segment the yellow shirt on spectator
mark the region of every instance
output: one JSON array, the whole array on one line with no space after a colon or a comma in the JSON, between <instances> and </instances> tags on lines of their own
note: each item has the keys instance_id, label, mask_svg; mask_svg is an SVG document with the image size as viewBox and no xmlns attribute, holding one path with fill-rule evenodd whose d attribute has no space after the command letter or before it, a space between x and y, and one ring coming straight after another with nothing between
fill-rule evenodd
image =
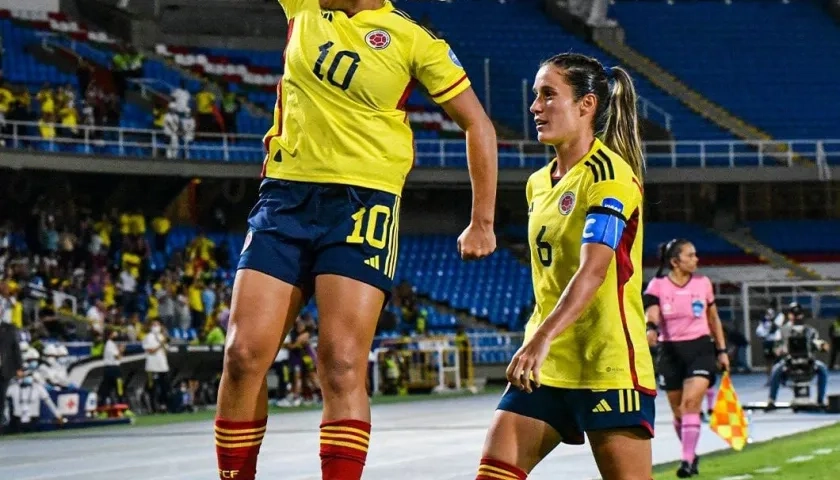
<instances>
[{"instance_id":1,"label":"yellow shirt on spectator","mask_svg":"<svg viewBox=\"0 0 840 480\"><path fill-rule=\"evenodd\" d=\"M142 262L141 258L137 255L133 253L127 252L122 253L122 268L128 271L135 279L139 278L141 262Z\"/></svg>"},{"instance_id":2,"label":"yellow shirt on spectator","mask_svg":"<svg viewBox=\"0 0 840 480\"><path fill-rule=\"evenodd\" d=\"M38 92L36 97L40 104L41 113L43 114L55 112L55 105L53 92L49 89L45 89Z\"/></svg>"},{"instance_id":3,"label":"yellow shirt on spectator","mask_svg":"<svg viewBox=\"0 0 840 480\"><path fill-rule=\"evenodd\" d=\"M171 228L171 223L169 219L165 217L157 216L152 221L152 228L155 233L159 235L164 235L168 233Z\"/></svg>"},{"instance_id":4,"label":"yellow shirt on spectator","mask_svg":"<svg viewBox=\"0 0 840 480\"><path fill-rule=\"evenodd\" d=\"M130 218L129 214L124 213L119 216L120 232L123 235L128 235L130 232Z\"/></svg>"},{"instance_id":5,"label":"yellow shirt on spectator","mask_svg":"<svg viewBox=\"0 0 840 480\"><path fill-rule=\"evenodd\" d=\"M9 111L11 104L14 99L14 96L10 90L5 88L0 88L0 113L6 113Z\"/></svg>"},{"instance_id":6,"label":"yellow shirt on spectator","mask_svg":"<svg viewBox=\"0 0 840 480\"><path fill-rule=\"evenodd\" d=\"M54 125L43 120L39 120L38 124L41 137L44 139L53 139L56 137L56 133Z\"/></svg>"},{"instance_id":7,"label":"yellow shirt on spectator","mask_svg":"<svg viewBox=\"0 0 840 480\"><path fill-rule=\"evenodd\" d=\"M133 235L144 235L146 232L146 226L145 217L141 214L133 214L129 216L129 221L130 233Z\"/></svg>"},{"instance_id":8,"label":"yellow shirt on spectator","mask_svg":"<svg viewBox=\"0 0 840 480\"><path fill-rule=\"evenodd\" d=\"M197 110L199 114L213 114L213 107L215 106L216 98L215 94L210 91L204 90L196 94L196 102Z\"/></svg>"},{"instance_id":9,"label":"yellow shirt on spectator","mask_svg":"<svg viewBox=\"0 0 840 480\"><path fill-rule=\"evenodd\" d=\"M112 283L108 282L103 287L103 302L106 307L111 307L115 305L115 296L116 292L115 287Z\"/></svg>"},{"instance_id":10,"label":"yellow shirt on spectator","mask_svg":"<svg viewBox=\"0 0 840 480\"><path fill-rule=\"evenodd\" d=\"M111 244L111 234L113 227L110 222L105 221L101 221L94 224L94 229L101 239L103 247L109 248Z\"/></svg>"},{"instance_id":11,"label":"yellow shirt on spectator","mask_svg":"<svg viewBox=\"0 0 840 480\"><path fill-rule=\"evenodd\" d=\"M23 306L21 302L14 302L11 317L12 324L16 326L19 330L23 328Z\"/></svg>"},{"instance_id":12,"label":"yellow shirt on spectator","mask_svg":"<svg viewBox=\"0 0 840 480\"><path fill-rule=\"evenodd\" d=\"M61 125L70 129L75 129L78 124L78 114L75 108L71 106L61 108L59 112L59 116L61 123Z\"/></svg>"},{"instance_id":13,"label":"yellow shirt on spectator","mask_svg":"<svg viewBox=\"0 0 840 480\"><path fill-rule=\"evenodd\" d=\"M159 310L159 301L155 295L150 295L148 299L149 303L147 314L147 319L156 319L160 317Z\"/></svg>"},{"instance_id":14,"label":"yellow shirt on spectator","mask_svg":"<svg viewBox=\"0 0 840 480\"><path fill-rule=\"evenodd\" d=\"M191 285L188 290L189 300L190 309L195 311L202 312L204 311L204 307L201 294L202 290L195 285Z\"/></svg>"}]
</instances>

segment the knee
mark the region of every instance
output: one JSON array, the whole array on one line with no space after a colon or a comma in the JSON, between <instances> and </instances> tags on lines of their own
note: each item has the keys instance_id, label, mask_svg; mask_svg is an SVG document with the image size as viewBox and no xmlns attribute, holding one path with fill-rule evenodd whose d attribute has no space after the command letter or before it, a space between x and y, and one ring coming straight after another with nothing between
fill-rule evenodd
<instances>
[{"instance_id":1,"label":"knee","mask_svg":"<svg viewBox=\"0 0 840 480\"><path fill-rule=\"evenodd\" d=\"M318 375L322 389L330 393L341 394L354 389L360 385L364 385L365 375L364 367L360 365L356 359L346 353L334 352L319 352L318 359Z\"/></svg>"},{"instance_id":2,"label":"knee","mask_svg":"<svg viewBox=\"0 0 840 480\"><path fill-rule=\"evenodd\" d=\"M271 352L266 352L246 342L234 338L234 340L228 343L225 348L224 363L224 370L232 380L246 379L250 379L256 376L260 376L265 375L267 368L265 359Z\"/></svg>"},{"instance_id":3,"label":"knee","mask_svg":"<svg viewBox=\"0 0 840 480\"><path fill-rule=\"evenodd\" d=\"M683 398L683 399L680 405L680 417L681 417L687 414L693 414L700 413L701 407L702 399L698 400L687 398Z\"/></svg>"}]
</instances>

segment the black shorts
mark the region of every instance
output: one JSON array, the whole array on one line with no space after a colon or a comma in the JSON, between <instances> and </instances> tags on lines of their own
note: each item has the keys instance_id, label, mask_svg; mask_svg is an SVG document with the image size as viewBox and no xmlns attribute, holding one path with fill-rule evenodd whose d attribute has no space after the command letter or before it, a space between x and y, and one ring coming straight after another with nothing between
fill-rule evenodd
<instances>
[{"instance_id":1,"label":"black shorts","mask_svg":"<svg viewBox=\"0 0 840 480\"><path fill-rule=\"evenodd\" d=\"M238 267L256 270L301 288L307 296L313 292L315 276L319 274L334 274L355 279L383 290L389 296L397 264L399 197L390 193L353 186L265 179L260 186L259 199L248 219L248 229Z\"/></svg>"},{"instance_id":2,"label":"black shorts","mask_svg":"<svg viewBox=\"0 0 840 480\"><path fill-rule=\"evenodd\" d=\"M709 336L704 336L693 340L670 342L660 342L657 363L658 386L665 391L682 390L684 381L692 377L699 377L708 378L711 387L715 383L718 370L715 347Z\"/></svg>"}]
</instances>

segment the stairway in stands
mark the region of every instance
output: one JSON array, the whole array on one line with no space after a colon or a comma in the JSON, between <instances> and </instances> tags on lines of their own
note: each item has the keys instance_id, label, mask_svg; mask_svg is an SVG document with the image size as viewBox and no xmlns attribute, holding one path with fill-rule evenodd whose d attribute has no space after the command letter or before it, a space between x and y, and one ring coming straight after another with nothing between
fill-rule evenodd
<instances>
[{"instance_id":1,"label":"stairway in stands","mask_svg":"<svg viewBox=\"0 0 840 480\"><path fill-rule=\"evenodd\" d=\"M758 257L772 266L778 268L784 268L789 272L789 276L804 280L825 280L822 276L814 270L804 266L792 259L776 251L772 248L758 240L750 233L749 229L744 228L733 231L716 231L716 233L732 244L739 247L747 253Z\"/></svg>"}]
</instances>

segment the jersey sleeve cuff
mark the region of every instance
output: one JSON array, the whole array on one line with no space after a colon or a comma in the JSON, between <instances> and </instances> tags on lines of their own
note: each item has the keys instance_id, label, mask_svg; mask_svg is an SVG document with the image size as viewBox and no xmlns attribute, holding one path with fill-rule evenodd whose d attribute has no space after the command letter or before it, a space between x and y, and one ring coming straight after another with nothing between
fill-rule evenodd
<instances>
[{"instance_id":1,"label":"jersey sleeve cuff","mask_svg":"<svg viewBox=\"0 0 840 480\"><path fill-rule=\"evenodd\" d=\"M446 88L436 93L431 93L431 98L438 104L444 103L452 99L464 91L472 85L466 74L464 74L450 85Z\"/></svg>"}]
</instances>

